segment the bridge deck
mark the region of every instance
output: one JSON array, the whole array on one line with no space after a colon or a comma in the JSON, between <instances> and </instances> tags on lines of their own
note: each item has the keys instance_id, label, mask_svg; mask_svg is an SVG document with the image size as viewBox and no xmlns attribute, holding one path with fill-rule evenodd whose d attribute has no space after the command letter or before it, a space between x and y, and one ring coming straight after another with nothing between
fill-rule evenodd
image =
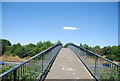
<instances>
[{"instance_id":1,"label":"bridge deck","mask_svg":"<svg viewBox=\"0 0 120 81\"><path fill-rule=\"evenodd\" d=\"M74 53L71 49L67 48L62 48L59 53L57 57L56 58L55 62L54 62L52 67L51 67L50 71L47 76L46 79L93 79L93 77L91 75L82 63Z\"/></svg>"}]
</instances>

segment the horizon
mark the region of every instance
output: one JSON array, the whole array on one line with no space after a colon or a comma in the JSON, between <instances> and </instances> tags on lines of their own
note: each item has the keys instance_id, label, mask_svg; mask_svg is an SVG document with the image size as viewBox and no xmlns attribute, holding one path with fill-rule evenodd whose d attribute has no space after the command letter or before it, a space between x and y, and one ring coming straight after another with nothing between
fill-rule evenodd
<instances>
[{"instance_id":1,"label":"horizon","mask_svg":"<svg viewBox=\"0 0 120 81\"><path fill-rule=\"evenodd\" d=\"M37 45L38 42L44 42L49 41L54 44L58 41L55 42L51 42L50 40L44 40L46 41L42 40L44 41L39 41L35 43L30 42L30 43L24 44L21 43L20 42L16 43L11 43L13 42L7 39L4 39L10 41L11 45L17 44L20 43L22 45L23 46L27 45L31 43L33 44ZM94 46L84 43L83 44L81 43L77 44L72 42L67 42L70 43L72 43L78 46L80 46L80 44L84 45L85 44L89 46L89 47L93 47L98 46L100 45L96 45ZM112 47L113 46L119 46L117 45L108 45L104 46L100 46L102 48L108 46ZM60 42L64 45L63 46L67 44L67 43L63 43L62 41ZM59 41L61 40L57 40Z\"/></svg>"},{"instance_id":2,"label":"horizon","mask_svg":"<svg viewBox=\"0 0 120 81\"><path fill-rule=\"evenodd\" d=\"M3 2L2 5L2 18L3 20L2 25L3 23L2 32L2 38L10 40L13 44L19 43L23 45L27 45L27 44L31 43L35 44L40 41L44 41L49 40L54 43L60 40L63 44L69 43L72 42L78 45L81 43L86 44L90 46L95 46L99 45L100 47L109 46L113 46L118 45L118 3L116 2L69 2L37 2L10 2Z\"/></svg>"}]
</instances>

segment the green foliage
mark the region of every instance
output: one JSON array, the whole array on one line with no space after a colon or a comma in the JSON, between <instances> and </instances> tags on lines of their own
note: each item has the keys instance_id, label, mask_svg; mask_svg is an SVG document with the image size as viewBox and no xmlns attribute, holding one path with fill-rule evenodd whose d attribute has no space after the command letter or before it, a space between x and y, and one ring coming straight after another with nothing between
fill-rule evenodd
<instances>
[{"instance_id":1,"label":"green foliage","mask_svg":"<svg viewBox=\"0 0 120 81\"><path fill-rule=\"evenodd\" d=\"M105 55L107 57L105 58L109 58L108 59L113 61L114 60L120 62L120 46L111 46L113 47L109 46L106 46L102 48L99 47L101 46L98 46L92 47L86 44L80 44L80 47L82 47L92 51L93 52L94 52L100 55Z\"/></svg>"},{"instance_id":2,"label":"green foliage","mask_svg":"<svg viewBox=\"0 0 120 81\"><path fill-rule=\"evenodd\" d=\"M64 45L64 48L67 48L69 44L75 44L73 43L68 43Z\"/></svg>"},{"instance_id":3,"label":"green foliage","mask_svg":"<svg viewBox=\"0 0 120 81\"><path fill-rule=\"evenodd\" d=\"M100 72L98 78L102 80L103 81L107 81L105 80L110 81L119 81L120 80L119 76L119 72L114 69L108 69L104 70L100 70L105 72Z\"/></svg>"},{"instance_id":4,"label":"green foliage","mask_svg":"<svg viewBox=\"0 0 120 81\"><path fill-rule=\"evenodd\" d=\"M112 46L111 50L111 54L116 55L114 54L118 54L118 46Z\"/></svg>"},{"instance_id":5,"label":"green foliage","mask_svg":"<svg viewBox=\"0 0 120 81\"><path fill-rule=\"evenodd\" d=\"M39 48L43 46L43 42L41 41L37 43L37 47Z\"/></svg>"},{"instance_id":6,"label":"green foliage","mask_svg":"<svg viewBox=\"0 0 120 81\"><path fill-rule=\"evenodd\" d=\"M9 40L4 39L0 39L0 44L4 45L5 46L11 46L11 44Z\"/></svg>"},{"instance_id":7,"label":"green foliage","mask_svg":"<svg viewBox=\"0 0 120 81\"><path fill-rule=\"evenodd\" d=\"M31 57L39 53L40 52L41 52L40 48L36 48L38 47L31 49L33 50L28 51L29 56L31 56Z\"/></svg>"},{"instance_id":8,"label":"green foliage","mask_svg":"<svg viewBox=\"0 0 120 81\"><path fill-rule=\"evenodd\" d=\"M108 55L105 57L112 61L115 60L116 60L116 55L112 54Z\"/></svg>"},{"instance_id":9,"label":"green foliage","mask_svg":"<svg viewBox=\"0 0 120 81\"><path fill-rule=\"evenodd\" d=\"M54 44L49 41L45 41L41 42L41 41L37 43L37 45L31 43L27 45L22 46L20 43L16 44L13 44L11 47L11 43L7 40L4 39L3 41L4 41L2 45L2 38L1 41L0 45L2 49L2 51L0 50L2 52L4 53L2 54L11 55L15 56L16 55L20 57L21 58L28 57L26 56L31 56L31 57L35 55L48 48L54 45Z\"/></svg>"},{"instance_id":10,"label":"green foliage","mask_svg":"<svg viewBox=\"0 0 120 81\"><path fill-rule=\"evenodd\" d=\"M80 42L80 47L82 47L86 49L91 50L93 52L95 52L95 47L92 47L86 44L81 44Z\"/></svg>"},{"instance_id":11,"label":"green foliage","mask_svg":"<svg viewBox=\"0 0 120 81\"><path fill-rule=\"evenodd\" d=\"M100 46L95 46L95 53L99 54L100 56L101 54L101 50Z\"/></svg>"},{"instance_id":12,"label":"green foliage","mask_svg":"<svg viewBox=\"0 0 120 81\"><path fill-rule=\"evenodd\" d=\"M89 46L90 45L84 44L83 45L84 48L89 50L90 49Z\"/></svg>"},{"instance_id":13,"label":"green foliage","mask_svg":"<svg viewBox=\"0 0 120 81\"><path fill-rule=\"evenodd\" d=\"M111 50L112 51L110 46L106 47L108 46L106 46L102 48L102 55L107 55L111 54Z\"/></svg>"},{"instance_id":14,"label":"green foliage","mask_svg":"<svg viewBox=\"0 0 120 81\"><path fill-rule=\"evenodd\" d=\"M60 40L55 43L57 44L62 44L62 42Z\"/></svg>"},{"instance_id":15,"label":"green foliage","mask_svg":"<svg viewBox=\"0 0 120 81\"><path fill-rule=\"evenodd\" d=\"M12 53L16 52L14 51L21 47L21 44L19 43L17 44L12 45L11 52Z\"/></svg>"},{"instance_id":16,"label":"green foliage","mask_svg":"<svg viewBox=\"0 0 120 81\"><path fill-rule=\"evenodd\" d=\"M0 39L0 56L4 54L4 53L7 49L6 46L11 46L11 44L9 40L4 39Z\"/></svg>"},{"instance_id":17,"label":"green foliage","mask_svg":"<svg viewBox=\"0 0 120 81\"><path fill-rule=\"evenodd\" d=\"M6 54L7 55L11 55L15 56L16 55L20 57L21 58L23 58L29 56L31 57L50 47L54 45L53 43L52 43L49 41L41 41L36 44L36 45L31 43L27 45L22 46L20 43L11 45L10 41L5 39L0 39L0 55ZM80 44L80 47L82 47L92 51L100 55L105 55L106 57L107 58L111 60L114 60L120 62L120 45L118 46L111 46L113 47L109 46L106 46L102 48L99 47L101 46L98 46L92 47L86 44ZM65 48L70 44L75 44L73 43L68 43L64 45L64 49ZM58 44L62 42L61 41L57 41L55 44Z\"/></svg>"},{"instance_id":18,"label":"green foliage","mask_svg":"<svg viewBox=\"0 0 120 81\"><path fill-rule=\"evenodd\" d=\"M2 46L0 46L0 56L2 56Z\"/></svg>"},{"instance_id":19,"label":"green foliage","mask_svg":"<svg viewBox=\"0 0 120 81\"><path fill-rule=\"evenodd\" d=\"M27 50L25 46L21 46L20 48L16 49L14 53L21 58L27 57L28 56L27 53L25 53Z\"/></svg>"},{"instance_id":20,"label":"green foliage","mask_svg":"<svg viewBox=\"0 0 120 81\"><path fill-rule=\"evenodd\" d=\"M31 48L37 47L36 46L36 45L31 43L25 46Z\"/></svg>"},{"instance_id":21,"label":"green foliage","mask_svg":"<svg viewBox=\"0 0 120 81\"><path fill-rule=\"evenodd\" d=\"M2 67L2 73L3 73L10 69L14 67L16 65L11 65L13 66L6 67Z\"/></svg>"}]
</instances>

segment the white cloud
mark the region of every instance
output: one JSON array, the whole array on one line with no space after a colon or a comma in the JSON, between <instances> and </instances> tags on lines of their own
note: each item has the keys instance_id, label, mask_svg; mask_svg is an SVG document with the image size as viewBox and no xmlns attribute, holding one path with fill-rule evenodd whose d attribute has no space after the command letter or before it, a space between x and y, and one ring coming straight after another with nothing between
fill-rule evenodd
<instances>
[{"instance_id":1,"label":"white cloud","mask_svg":"<svg viewBox=\"0 0 120 81\"><path fill-rule=\"evenodd\" d=\"M76 30L81 28L73 27L63 27L63 29L68 30Z\"/></svg>"}]
</instances>

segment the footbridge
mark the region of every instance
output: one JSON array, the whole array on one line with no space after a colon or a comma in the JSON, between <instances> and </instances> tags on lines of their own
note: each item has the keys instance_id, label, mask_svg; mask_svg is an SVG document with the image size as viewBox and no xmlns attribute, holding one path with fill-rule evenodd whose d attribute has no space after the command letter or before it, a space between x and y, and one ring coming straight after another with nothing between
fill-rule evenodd
<instances>
[{"instance_id":1,"label":"footbridge","mask_svg":"<svg viewBox=\"0 0 120 81\"><path fill-rule=\"evenodd\" d=\"M120 65L113 62L112 61L105 58L84 48L72 44L68 45L68 48L62 48L62 44L57 44L51 47L46 50L42 51L41 53L37 54L29 59L9 70L1 74L0 73L0 77L1 81L62 81L85 81L120 81Z\"/></svg>"}]
</instances>

